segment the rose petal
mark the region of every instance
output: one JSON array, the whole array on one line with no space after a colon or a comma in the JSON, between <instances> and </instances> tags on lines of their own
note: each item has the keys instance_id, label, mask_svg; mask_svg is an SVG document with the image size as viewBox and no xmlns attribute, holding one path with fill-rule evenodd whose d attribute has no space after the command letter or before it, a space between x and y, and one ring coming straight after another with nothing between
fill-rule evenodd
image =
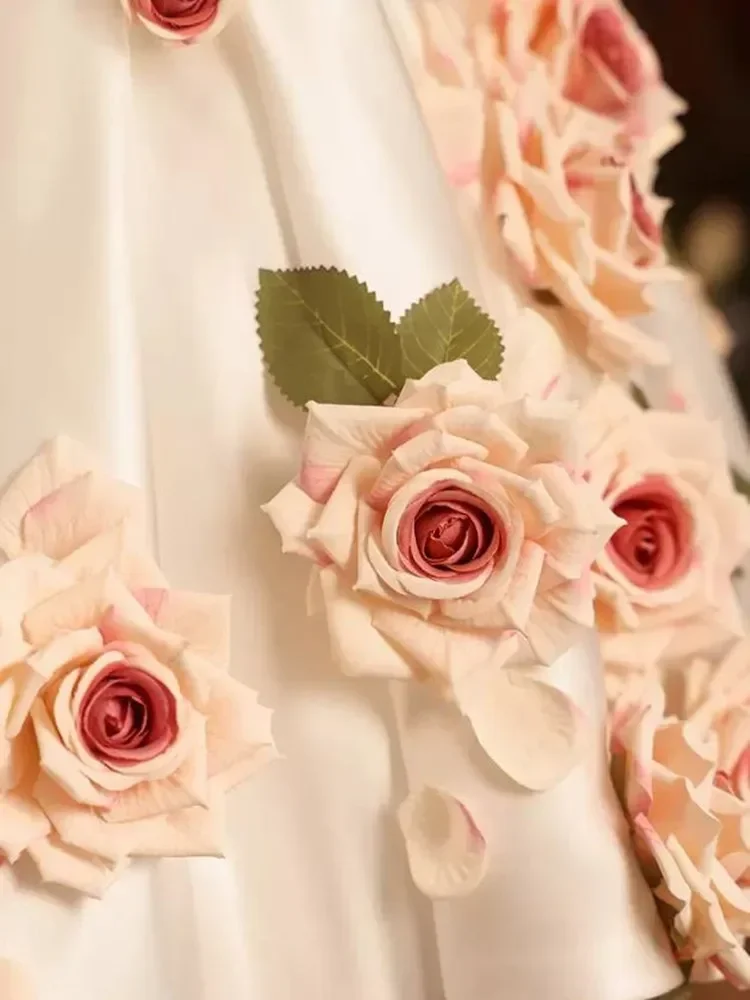
<instances>
[{"instance_id":1,"label":"rose petal","mask_svg":"<svg viewBox=\"0 0 750 1000\"><path fill-rule=\"evenodd\" d=\"M103 532L111 530L129 519L143 521L142 492L91 471L44 497L28 510L23 519L21 529L24 551L40 552L57 561L64 558Z\"/></svg>"},{"instance_id":2,"label":"rose petal","mask_svg":"<svg viewBox=\"0 0 750 1000\"><path fill-rule=\"evenodd\" d=\"M207 713L207 767L212 786L227 791L276 756L271 727L272 712L260 704L257 693L227 675L214 676Z\"/></svg>"},{"instance_id":3,"label":"rose petal","mask_svg":"<svg viewBox=\"0 0 750 1000\"><path fill-rule=\"evenodd\" d=\"M14 477L0 498L0 547L9 558L15 558L21 554L23 546L21 538L21 524L27 512L45 497L72 480L91 471L95 464L83 447L66 437L58 437L44 445L29 463Z\"/></svg>"},{"instance_id":4,"label":"rose petal","mask_svg":"<svg viewBox=\"0 0 750 1000\"><path fill-rule=\"evenodd\" d=\"M441 899L467 895L479 885L486 874L488 859L486 842L466 807L451 795L434 788L426 787L409 795L399 808L398 817L405 842L411 874L417 887L430 898Z\"/></svg>"},{"instance_id":5,"label":"rose petal","mask_svg":"<svg viewBox=\"0 0 750 1000\"><path fill-rule=\"evenodd\" d=\"M406 679L412 676L412 670L408 662L373 628L372 615L377 606L375 602L370 602L365 595L356 596L340 578L338 571L332 568L321 569L320 579L333 654L340 667L345 673L355 676L369 675L397 679Z\"/></svg>"},{"instance_id":6,"label":"rose petal","mask_svg":"<svg viewBox=\"0 0 750 1000\"><path fill-rule=\"evenodd\" d=\"M578 762L582 747L582 724L580 711L563 692L538 680L528 672L509 667L502 669L483 667L454 676L453 686L458 707L469 721L479 742L487 754L504 773L523 787L540 792L560 782Z\"/></svg>"},{"instance_id":7,"label":"rose petal","mask_svg":"<svg viewBox=\"0 0 750 1000\"><path fill-rule=\"evenodd\" d=\"M294 482L290 482L271 500L260 508L271 518L274 526L281 536L282 552L296 554L317 561L319 557L317 549L308 542L308 534L319 518L323 510L323 506L315 501ZM336 479L341 474L338 470Z\"/></svg>"},{"instance_id":8,"label":"rose petal","mask_svg":"<svg viewBox=\"0 0 750 1000\"><path fill-rule=\"evenodd\" d=\"M315 524L310 527L307 537L319 546L322 551L340 567L346 567L351 560L356 541L357 512L362 500L369 492L379 467L377 460L366 455L352 460L344 471Z\"/></svg>"},{"instance_id":9,"label":"rose petal","mask_svg":"<svg viewBox=\"0 0 750 1000\"><path fill-rule=\"evenodd\" d=\"M63 844L57 837L51 836L40 840L29 846L28 853L39 869L42 881L68 887L96 898L101 898L108 887L124 869L127 862L123 860L114 865L101 858L80 852Z\"/></svg>"},{"instance_id":10,"label":"rose petal","mask_svg":"<svg viewBox=\"0 0 750 1000\"><path fill-rule=\"evenodd\" d=\"M101 533L74 551L60 562L60 568L79 581L89 576L100 574L113 569L127 586L133 589L147 587L167 587L167 582L141 536L142 528L130 520L125 520L111 530Z\"/></svg>"},{"instance_id":11,"label":"rose petal","mask_svg":"<svg viewBox=\"0 0 750 1000\"><path fill-rule=\"evenodd\" d=\"M300 488L315 501L324 502L328 499L340 475L355 456L378 454L385 445L401 434L412 424L427 415L427 410L413 409L405 410L392 407L346 406L310 403L308 407L309 414L303 446L303 458L299 481Z\"/></svg>"},{"instance_id":12,"label":"rose petal","mask_svg":"<svg viewBox=\"0 0 750 1000\"><path fill-rule=\"evenodd\" d=\"M0 797L0 851L10 864L14 864L20 856L29 846L47 835L50 829L49 821L37 803L33 801L27 788L21 787L17 791L5 792Z\"/></svg>"},{"instance_id":13,"label":"rose petal","mask_svg":"<svg viewBox=\"0 0 750 1000\"><path fill-rule=\"evenodd\" d=\"M472 440L452 434L438 428L431 428L424 431L393 450L384 464L380 473L372 488L369 501L375 507L385 506L401 488L411 490L412 484L421 479L420 474L439 463L447 463L462 457L471 457L482 461L489 453L487 448ZM446 469L441 469L442 474L446 476Z\"/></svg>"},{"instance_id":14,"label":"rose petal","mask_svg":"<svg viewBox=\"0 0 750 1000\"><path fill-rule=\"evenodd\" d=\"M230 656L230 623L231 599L227 596L175 590L149 588L134 590L134 595L158 627L173 635L182 637L192 651L221 667L228 667Z\"/></svg>"}]
</instances>

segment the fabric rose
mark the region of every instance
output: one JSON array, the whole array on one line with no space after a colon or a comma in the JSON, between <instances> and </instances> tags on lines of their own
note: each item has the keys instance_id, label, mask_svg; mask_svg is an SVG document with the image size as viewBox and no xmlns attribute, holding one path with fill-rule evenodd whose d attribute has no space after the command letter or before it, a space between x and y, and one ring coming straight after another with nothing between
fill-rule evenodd
<instances>
[{"instance_id":1,"label":"fabric rose","mask_svg":"<svg viewBox=\"0 0 750 1000\"><path fill-rule=\"evenodd\" d=\"M623 115L593 114L585 102L595 96L580 81L589 63L606 76L607 70L590 52L594 38L597 50L606 48L607 31L637 32L627 15L614 3L550 3L506 4L477 0L460 15L449 0L430 0L421 7L421 53L414 79L441 164L453 186L466 223L476 230L491 271L507 280L510 273L518 285L555 304L547 314L569 343L597 367L619 375L639 365L666 364L669 355L663 345L640 329L635 321L651 312L650 291L656 283L679 277L666 265L661 223L668 203L651 193L657 158L674 142L674 132L643 111L643 101L628 108L626 130ZM610 53L613 63L630 63L635 42L621 55ZM564 96L575 76L582 100L575 102ZM642 56L644 80L654 75L644 67L651 61ZM662 83L643 91L663 94ZM671 123L676 107L671 105L665 119ZM586 60L573 58L580 48Z\"/></svg>"},{"instance_id":2,"label":"fabric rose","mask_svg":"<svg viewBox=\"0 0 750 1000\"><path fill-rule=\"evenodd\" d=\"M679 690L673 694L673 700L678 704L680 716L688 718L693 726L703 733L714 733L718 742L717 760L719 771L717 781L750 806L750 641L746 638L733 644L729 651L717 663L697 657L681 672Z\"/></svg>"},{"instance_id":3,"label":"fabric rose","mask_svg":"<svg viewBox=\"0 0 750 1000\"><path fill-rule=\"evenodd\" d=\"M674 120L684 109L684 103L664 84L657 55L644 33L619 0L534 0L521 4L508 0L469 0L467 16L470 43L477 55L483 81L491 94L507 99L534 70L542 67L556 94L577 107L615 121L625 149L636 139L656 139L653 152L659 156L679 140L681 133Z\"/></svg>"},{"instance_id":4,"label":"fabric rose","mask_svg":"<svg viewBox=\"0 0 750 1000\"><path fill-rule=\"evenodd\" d=\"M694 723L664 717L664 693L656 686L642 705L625 713L613 735L613 774L634 833L636 848L668 924L678 959L692 964L692 980L701 981L724 978L740 988L750 987L750 957L744 951L744 939L750 932L750 826L750 803L737 796L719 772L717 734L698 728Z\"/></svg>"},{"instance_id":5,"label":"fabric rose","mask_svg":"<svg viewBox=\"0 0 750 1000\"><path fill-rule=\"evenodd\" d=\"M187 43L215 35L225 26L232 11L234 0L122 0L127 13L136 18L149 30L156 35L167 40L179 41Z\"/></svg>"},{"instance_id":6,"label":"fabric rose","mask_svg":"<svg viewBox=\"0 0 750 1000\"><path fill-rule=\"evenodd\" d=\"M313 587L322 600L336 658L346 673L396 678L431 678L456 700L485 749L506 772L526 785L546 782L531 770L555 769L571 756L556 744L557 736L573 739L575 710L563 695L528 672L502 668L525 639L528 663L550 663L572 645L581 627L593 624L590 563L620 523L586 483L577 478L576 407L556 400L513 395L501 383L482 380L463 360L438 366L417 382L409 380L393 406L363 407L310 404L300 472L266 507L288 550L314 561Z\"/></svg>"},{"instance_id":7,"label":"fabric rose","mask_svg":"<svg viewBox=\"0 0 750 1000\"><path fill-rule=\"evenodd\" d=\"M258 705L256 695L227 674L229 609L225 598L171 590L146 546L141 493L100 473L79 445L59 438L43 448L0 497L0 547L8 559L0 568L0 850L12 863L25 854L36 862L43 879L99 896L132 856L220 855L223 849L223 794L273 755L268 712Z\"/></svg>"},{"instance_id":8,"label":"fabric rose","mask_svg":"<svg viewBox=\"0 0 750 1000\"><path fill-rule=\"evenodd\" d=\"M687 413L642 410L622 389L605 380L584 406L582 417L587 440L586 479L624 523L597 557L594 568L597 614L607 669L621 680L634 670L642 675L659 663L675 662L707 651L744 634L744 624L730 577L750 547L750 505L732 486L724 442L718 425Z\"/></svg>"}]
</instances>

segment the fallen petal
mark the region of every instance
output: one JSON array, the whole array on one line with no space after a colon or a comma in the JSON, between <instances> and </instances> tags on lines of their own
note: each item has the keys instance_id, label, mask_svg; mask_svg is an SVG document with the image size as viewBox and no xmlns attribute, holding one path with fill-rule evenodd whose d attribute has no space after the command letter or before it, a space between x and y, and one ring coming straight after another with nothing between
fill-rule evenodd
<instances>
[{"instance_id":1,"label":"fallen petal","mask_svg":"<svg viewBox=\"0 0 750 1000\"><path fill-rule=\"evenodd\" d=\"M457 704L469 721L482 748L504 773L523 787L536 791L542 791L555 785L565 777L578 760L581 748L582 716L576 705L560 690L538 680L528 671L510 667L502 669L483 667L454 676L453 686Z\"/></svg>"},{"instance_id":2,"label":"fallen petal","mask_svg":"<svg viewBox=\"0 0 750 1000\"><path fill-rule=\"evenodd\" d=\"M454 797L435 788L426 787L413 793L403 802L398 811L399 823L404 837L411 874L417 887L430 898L439 899L467 895L481 883L487 870L488 858L486 841L466 807Z\"/></svg>"}]
</instances>

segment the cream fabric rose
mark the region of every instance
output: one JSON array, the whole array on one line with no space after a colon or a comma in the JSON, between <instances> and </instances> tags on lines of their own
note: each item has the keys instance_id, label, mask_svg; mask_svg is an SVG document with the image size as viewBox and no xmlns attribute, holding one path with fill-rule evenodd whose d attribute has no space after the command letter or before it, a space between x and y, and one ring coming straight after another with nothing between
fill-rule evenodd
<instances>
[{"instance_id":1,"label":"cream fabric rose","mask_svg":"<svg viewBox=\"0 0 750 1000\"><path fill-rule=\"evenodd\" d=\"M714 732L718 741L717 759L721 782L750 806L750 641L746 638L733 644L728 652L717 663L697 657L679 674L680 685L674 677L672 687L678 689L670 699L679 703L679 715L687 718L702 732Z\"/></svg>"},{"instance_id":2,"label":"cream fabric rose","mask_svg":"<svg viewBox=\"0 0 750 1000\"><path fill-rule=\"evenodd\" d=\"M634 670L643 674L660 662L676 661L707 651L744 634L744 623L730 577L750 547L750 504L735 491L730 478L726 451L719 426L690 414L640 409L624 390L605 379L584 406L582 419L587 440L585 465L587 480L624 524L597 557L594 568L597 614L605 660L615 689Z\"/></svg>"},{"instance_id":3,"label":"cream fabric rose","mask_svg":"<svg viewBox=\"0 0 750 1000\"><path fill-rule=\"evenodd\" d=\"M700 982L722 977L741 988L750 987L750 957L744 952L744 939L750 932L750 894L747 889L750 872L750 803L739 798L723 779L718 769L718 742L715 733L702 730L693 723L664 717L664 693L656 686L644 704L625 713L613 735L613 772L632 826L636 847L666 916L678 958L693 963L692 978Z\"/></svg>"},{"instance_id":4,"label":"cream fabric rose","mask_svg":"<svg viewBox=\"0 0 750 1000\"><path fill-rule=\"evenodd\" d=\"M122 0L126 13L136 19L154 34L166 40L189 43L216 35L225 26L236 7L236 0Z\"/></svg>"},{"instance_id":5,"label":"cream fabric rose","mask_svg":"<svg viewBox=\"0 0 750 1000\"><path fill-rule=\"evenodd\" d=\"M682 134L674 119L685 109L684 103L664 84L656 52L620 0L529 0L523 4L510 0L467 0L464 17L469 30L470 44L477 56L482 79L489 92L502 99L510 99L531 73L542 67L557 96L581 109L611 120L617 127L620 144L626 150L636 141L649 140L658 156L677 142Z\"/></svg>"},{"instance_id":6,"label":"cream fabric rose","mask_svg":"<svg viewBox=\"0 0 750 1000\"><path fill-rule=\"evenodd\" d=\"M464 207L464 213L480 232L489 262L497 272L507 276L509 251L519 284L561 303L547 313L569 342L597 367L619 375L639 365L665 364L669 357L663 345L637 328L633 320L650 312L649 289L657 282L676 279L677 273L667 267L660 229L667 203L651 193L656 159L676 138L668 126L680 106L672 104L658 122L655 109L667 105L653 95L667 91L660 82L644 88L625 114L594 114L585 103L595 92L581 82L588 78L582 67L591 63L589 48L580 39L607 34L615 20L624 38L638 31L617 4L528 3L507 5L479 0L462 8L448 0L427 0L421 7L421 58L415 81L440 160ZM574 63L580 101L569 100ZM623 62L634 59L630 41ZM583 62L573 57L581 50Z\"/></svg>"},{"instance_id":7,"label":"cream fabric rose","mask_svg":"<svg viewBox=\"0 0 750 1000\"><path fill-rule=\"evenodd\" d=\"M273 755L268 712L258 705L256 695L227 674L229 607L225 598L171 590L145 544L141 492L103 476L80 447L64 438L46 445L0 496L0 547L8 559L0 568L0 849L12 864L25 853L36 862L44 879L99 896L131 856L220 855L223 848L223 794Z\"/></svg>"},{"instance_id":8,"label":"cream fabric rose","mask_svg":"<svg viewBox=\"0 0 750 1000\"><path fill-rule=\"evenodd\" d=\"M322 599L336 659L346 672L394 678L429 678L443 686L471 721L478 738L497 764L522 783L545 781L530 776L534 765L521 751L557 718L557 731L575 730L574 711L563 695L528 674L500 669L516 651L521 636L528 645L527 661L549 663L572 645L580 628L593 624L589 566L619 523L586 483L577 478L576 408L570 403L508 393L501 383L482 380L463 360L438 366L420 380L407 383L393 407L358 407L310 404L300 474L265 507L282 537L284 549L314 561L313 589Z\"/></svg>"}]
</instances>

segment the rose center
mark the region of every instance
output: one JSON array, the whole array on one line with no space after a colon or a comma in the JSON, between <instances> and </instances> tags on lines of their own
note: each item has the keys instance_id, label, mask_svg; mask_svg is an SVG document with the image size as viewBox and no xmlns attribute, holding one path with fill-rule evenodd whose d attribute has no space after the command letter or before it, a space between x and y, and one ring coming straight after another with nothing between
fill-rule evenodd
<instances>
[{"instance_id":1,"label":"rose center","mask_svg":"<svg viewBox=\"0 0 750 1000\"><path fill-rule=\"evenodd\" d=\"M505 532L501 520L490 505L467 490L441 483L414 499L404 513L398 531L398 544L403 567L416 574L442 580L460 574L463 578L482 572L492 562L501 556L505 545Z\"/></svg>"},{"instance_id":2,"label":"rose center","mask_svg":"<svg viewBox=\"0 0 750 1000\"><path fill-rule=\"evenodd\" d=\"M643 69L640 57L635 47L629 42L623 21L615 10L600 8L590 14L583 29L581 42L583 50L597 57L604 66L629 94L635 94L643 87Z\"/></svg>"},{"instance_id":3,"label":"rose center","mask_svg":"<svg viewBox=\"0 0 750 1000\"><path fill-rule=\"evenodd\" d=\"M95 680L82 702L78 723L81 736L89 751L102 762L119 767L130 766L150 760L162 753L173 743L177 733L175 697L164 684L147 672L123 662L103 670Z\"/></svg>"},{"instance_id":4,"label":"rose center","mask_svg":"<svg viewBox=\"0 0 750 1000\"><path fill-rule=\"evenodd\" d=\"M686 573L692 562L692 519L683 501L666 481L654 477L644 481L622 494L613 506L613 512L626 522L615 534L609 543L608 550L613 561L630 580L638 586L649 589L663 588L672 584Z\"/></svg>"}]
</instances>

